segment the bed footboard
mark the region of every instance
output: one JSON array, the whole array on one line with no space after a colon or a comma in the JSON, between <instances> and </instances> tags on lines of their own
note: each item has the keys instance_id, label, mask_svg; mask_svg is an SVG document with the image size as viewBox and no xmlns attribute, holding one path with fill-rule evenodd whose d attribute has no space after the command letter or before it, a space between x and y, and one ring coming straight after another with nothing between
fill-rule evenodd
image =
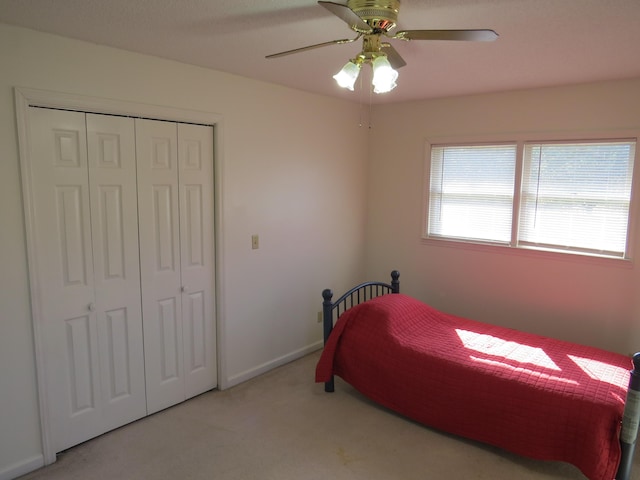
<instances>
[{"instance_id":1,"label":"bed footboard","mask_svg":"<svg viewBox=\"0 0 640 480\"><path fill-rule=\"evenodd\" d=\"M630 476L640 420L640 353L636 353L633 357L633 369L630 373L630 379L624 411L620 436L621 454L621 459L616 476L616 480L630 480Z\"/></svg>"},{"instance_id":2,"label":"bed footboard","mask_svg":"<svg viewBox=\"0 0 640 480\"><path fill-rule=\"evenodd\" d=\"M333 303L332 301L333 293L330 289L326 289L322 292L323 300L323 321L324 343L325 345L333 328L335 320L348 309L358 304L379 296L391 293L399 293L399 272L395 270L391 272L391 283L377 282L365 282L354 287L345 293ZM325 392L334 392L334 380L333 375L328 382L325 382Z\"/></svg>"}]
</instances>

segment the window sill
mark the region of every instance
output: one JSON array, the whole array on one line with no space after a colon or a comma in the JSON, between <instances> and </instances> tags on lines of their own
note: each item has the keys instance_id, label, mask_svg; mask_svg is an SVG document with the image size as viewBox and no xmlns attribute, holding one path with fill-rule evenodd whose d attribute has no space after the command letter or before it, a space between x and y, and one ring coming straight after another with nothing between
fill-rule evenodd
<instances>
[{"instance_id":1,"label":"window sill","mask_svg":"<svg viewBox=\"0 0 640 480\"><path fill-rule=\"evenodd\" d=\"M483 243L441 238L431 238L422 236L420 241L422 245L437 247L458 249L495 254L520 256L537 259L546 259L556 261L565 261L574 263L589 264L613 267L629 268L633 268L634 264L633 259L583 253L579 252L559 251L538 248L527 246L516 247L504 244Z\"/></svg>"}]
</instances>

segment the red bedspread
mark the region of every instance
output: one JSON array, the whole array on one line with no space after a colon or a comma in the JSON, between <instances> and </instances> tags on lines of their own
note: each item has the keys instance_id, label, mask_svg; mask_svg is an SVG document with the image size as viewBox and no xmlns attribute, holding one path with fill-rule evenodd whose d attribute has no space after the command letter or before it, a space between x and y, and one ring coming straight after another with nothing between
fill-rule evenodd
<instances>
[{"instance_id":1,"label":"red bedspread","mask_svg":"<svg viewBox=\"0 0 640 480\"><path fill-rule=\"evenodd\" d=\"M354 307L340 317L325 347L316 369L316 382L328 381L332 373L341 377L362 393L380 404L426 425L468 438L494 445L531 458L569 462L575 465L591 480L613 480L620 458L619 431L629 379L630 359L621 355L448 315L405 295L395 294L379 297Z\"/></svg>"}]
</instances>

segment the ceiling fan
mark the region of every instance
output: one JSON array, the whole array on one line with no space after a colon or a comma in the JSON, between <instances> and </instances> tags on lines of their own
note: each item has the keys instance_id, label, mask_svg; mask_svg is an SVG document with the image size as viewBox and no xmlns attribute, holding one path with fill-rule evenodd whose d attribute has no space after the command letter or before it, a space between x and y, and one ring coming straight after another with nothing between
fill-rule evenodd
<instances>
[{"instance_id":1,"label":"ceiling fan","mask_svg":"<svg viewBox=\"0 0 640 480\"><path fill-rule=\"evenodd\" d=\"M335 40L307 46L269 55L265 58L271 59L331 45L351 43L363 38L363 46L361 51L355 58L350 60L334 78L340 86L352 90L362 65L368 63L372 65L374 73L373 80L374 92L379 93L387 92L395 88L398 74L396 70L407 64L394 47L382 37L407 41L420 40L494 41L498 36L495 31L486 29L444 30L402 30L394 34L388 33L396 27L401 0L347 0L347 5L326 1L317 1L323 7L346 23L357 34L356 38Z\"/></svg>"}]
</instances>

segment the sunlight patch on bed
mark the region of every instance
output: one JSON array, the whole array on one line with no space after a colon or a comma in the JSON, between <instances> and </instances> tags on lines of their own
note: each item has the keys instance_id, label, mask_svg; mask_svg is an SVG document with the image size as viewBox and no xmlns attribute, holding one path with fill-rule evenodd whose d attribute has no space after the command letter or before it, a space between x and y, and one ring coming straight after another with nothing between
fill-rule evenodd
<instances>
[{"instance_id":1,"label":"sunlight patch on bed","mask_svg":"<svg viewBox=\"0 0 640 480\"><path fill-rule=\"evenodd\" d=\"M619 386L625 388L628 381L628 370L626 369L588 358L580 357L572 355L567 356L590 377L593 379Z\"/></svg>"},{"instance_id":2,"label":"sunlight patch on bed","mask_svg":"<svg viewBox=\"0 0 640 480\"><path fill-rule=\"evenodd\" d=\"M511 372L516 372L519 374L525 374L534 377L546 380L550 380L575 385L580 384L575 380L546 373L522 366L515 366L504 362L504 361L481 358L470 354L470 359L476 362L502 368Z\"/></svg>"},{"instance_id":3,"label":"sunlight patch on bed","mask_svg":"<svg viewBox=\"0 0 640 480\"><path fill-rule=\"evenodd\" d=\"M561 370L545 352L540 347L533 347L506 340L486 334L482 334L466 330L456 329L456 332L465 347L472 350L489 355L524 364L530 364L554 370L560 371Z\"/></svg>"}]
</instances>

